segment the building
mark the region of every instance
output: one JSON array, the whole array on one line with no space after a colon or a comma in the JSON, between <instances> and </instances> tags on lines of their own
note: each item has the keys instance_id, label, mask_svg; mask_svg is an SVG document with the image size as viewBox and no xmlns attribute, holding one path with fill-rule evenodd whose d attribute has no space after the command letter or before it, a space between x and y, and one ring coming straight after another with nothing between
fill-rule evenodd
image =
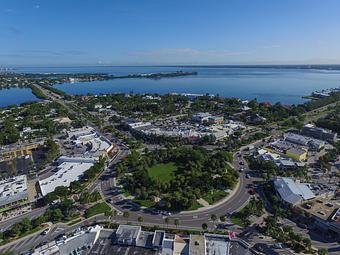
<instances>
[{"instance_id":1,"label":"building","mask_svg":"<svg viewBox=\"0 0 340 255\"><path fill-rule=\"evenodd\" d=\"M196 122L201 123L205 123L209 122L209 118L212 117L211 114L206 112L206 113L201 112L201 113L194 114L192 118L193 121Z\"/></svg>"},{"instance_id":2,"label":"building","mask_svg":"<svg viewBox=\"0 0 340 255\"><path fill-rule=\"evenodd\" d=\"M307 124L302 128L301 133L304 135L312 137L318 139L327 141L331 143L334 143L337 139L337 133L334 133L329 130L321 128L319 128L312 124Z\"/></svg>"},{"instance_id":3,"label":"building","mask_svg":"<svg viewBox=\"0 0 340 255\"><path fill-rule=\"evenodd\" d=\"M99 135L93 128L89 127L85 127L78 129L74 129L68 132L68 136L72 143L73 144L81 148L85 151L81 154L89 157L93 157L97 159L103 156L108 157L116 147L116 146L109 141L109 140L104 137Z\"/></svg>"},{"instance_id":4,"label":"building","mask_svg":"<svg viewBox=\"0 0 340 255\"><path fill-rule=\"evenodd\" d=\"M319 229L324 232L328 232L328 233L336 236L340 241L340 203L339 199L334 199L334 195L330 197L326 197L318 198L312 200L307 203L299 205L299 209L304 211L308 213L314 221L314 225Z\"/></svg>"},{"instance_id":5,"label":"building","mask_svg":"<svg viewBox=\"0 0 340 255\"><path fill-rule=\"evenodd\" d=\"M307 160L308 153L308 149L306 148L281 139L274 142L270 143L270 148L268 149L273 149L274 151L280 153L278 154L284 155L298 161L303 161Z\"/></svg>"},{"instance_id":6,"label":"building","mask_svg":"<svg viewBox=\"0 0 340 255\"><path fill-rule=\"evenodd\" d=\"M114 248L106 250L110 251L113 250L117 251L117 246L121 247L122 252L110 253L105 254L126 254L126 250L124 250L124 246L130 246L131 249L139 249L140 253L136 252L133 254L184 255L215 255L219 254L228 255L237 255L241 254L244 255L257 254L250 248L249 244L241 239L234 237L230 237L226 235L216 235L212 234L198 235L188 235L170 234L157 230L154 232L143 231L140 226L120 225L117 230L112 243Z\"/></svg>"},{"instance_id":7,"label":"building","mask_svg":"<svg viewBox=\"0 0 340 255\"><path fill-rule=\"evenodd\" d=\"M90 167L94 165L96 159L84 158L74 158L62 157L57 161L59 164L56 171L53 175L46 178L38 181L39 185L41 194L45 196L49 193L54 191L56 187L61 186L69 187L71 182L79 180L83 175Z\"/></svg>"},{"instance_id":8,"label":"building","mask_svg":"<svg viewBox=\"0 0 340 255\"><path fill-rule=\"evenodd\" d=\"M0 210L3 212L7 210L15 209L17 207L21 205L29 203L28 199L27 182L27 177L24 175L19 175L21 176L17 176L0 180Z\"/></svg>"},{"instance_id":9,"label":"building","mask_svg":"<svg viewBox=\"0 0 340 255\"><path fill-rule=\"evenodd\" d=\"M190 239L179 235L175 235L173 246L173 255L189 255L189 245Z\"/></svg>"},{"instance_id":10,"label":"building","mask_svg":"<svg viewBox=\"0 0 340 255\"><path fill-rule=\"evenodd\" d=\"M303 146L313 151L321 151L325 146L325 141L320 140L293 133L287 133L283 135L286 142L287 141L291 143Z\"/></svg>"},{"instance_id":11,"label":"building","mask_svg":"<svg viewBox=\"0 0 340 255\"><path fill-rule=\"evenodd\" d=\"M307 160L308 150L301 148L291 148L286 151L286 155L291 158L298 161L305 161Z\"/></svg>"},{"instance_id":12,"label":"building","mask_svg":"<svg viewBox=\"0 0 340 255\"><path fill-rule=\"evenodd\" d=\"M52 241L37 248L33 251L32 255L53 255L76 254L87 254L92 247L97 241L99 237L102 227L98 225L94 226L95 227L90 227L86 230L81 230L73 234L72 236L63 238L58 240Z\"/></svg>"},{"instance_id":13,"label":"building","mask_svg":"<svg viewBox=\"0 0 340 255\"><path fill-rule=\"evenodd\" d=\"M32 151L33 151L42 146L43 146L44 142L43 140L42 140L31 143L19 144L14 144L5 146L1 148L0 149L0 162L3 161L9 161L18 158L28 156L26 155L32 156Z\"/></svg>"},{"instance_id":14,"label":"building","mask_svg":"<svg viewBox=\"0 0 340 255\"><path fill-rule=\"evenodd\" d=\"M96 132L95 131L92 127L86 126L85 127L74 129L71 130L67 132L68 138L72 140L76 140L81 137L84 141L86 138L91 139L91 138L96 136Z\"/></svg>"},{"instance_id":15,"label":"building","mask_svg":"<svg viewBox=\"0 0 340 255\"><path fill-rule=\"evenodd\" d=\"M208 117L208 123L211 124L223 124L224 122L224 117L220 116L212 116Z\"/></svg>"},{"instance_id":16,"label":"building","mask_svg":"<svg viewBox=\"0 0 340 255\"><path fill-rule=\"evenodd\" d=\"M303 167L307 164L304 162L302 162L294 160L291 158L284 157L276 153L271 152L266 150L267 149L261 149L257 151L258 155L258 159L265 161L271 161L275 163L279 168L279 169L283 171L295 169L301 167Z\"/></svg>"},{"instance_id":17,"label":"building","mask_svg":"<svg viewBox=\"0 0 340 255\"><path fill-rule=\"evenodd\" d=\"M122 245L127 245L132 246L137 245L137 241L141 233L141 227L139 226L124 225L120 225L117 230L116 233L116 240L117 244Z\"/></svg>"},{"instance_id":18,"label":"building","mask_svg":"<svg viewBox=\"0 0 340 255\"><path fill-rule=\"evenodd\" d=\"M163 231L156 230L153 237L152 242L152 246L158 249L160 249L162 247L164 242L165 232Z\"/></svg>"},{"instance_id":19,"label":"building","mask_svg":"<svg viewBox=\"0 0 340 255\"><path fill-rule=\"evenodd\" d=\"M278 195L279 195L283 202L292 205L296 205L300 204L304 201L307 201L311 199L315 198L315 196L313 192L309 187L307 184L302 183L294 181L292 178L286 177L275 177L273 182L274 184L275 189Z\"/></svg>"},{"instance_id":20,"label":"building","mask_svg":"<svg viewBox=\"0 0 340 255\"><path fill-rule=\"evenodd\" d=\"M72 122L72 120L70 118L66 117L60 117L62 118L57 118L52 121L55 122L59 124L71 124Z\"/></svg>"},{"instance_id":21,"label":"building","mask_svg":"<svg viewBox=\"0 0 340 255\"><path fill-rule=\"evenodd\" d=\"M190 255L205 255L205 251L206 249L205 244L205 240L203 235L190 235L190 239L189 252Z\"/></svg>"},{"instance_id":22,"label":"building","mask_svg":"<svg viewBox=\"0 0 340 255\"><path fill-rule=\"evenodd\" d=\"M248 243L247 243L241 239L237 238L231 238L225 235L210 234L206 234L204 235L205 243L205 255L215 255L219 254L228 255L245 255L258 254L250 248Z\"/></svg>"}]
</instances>

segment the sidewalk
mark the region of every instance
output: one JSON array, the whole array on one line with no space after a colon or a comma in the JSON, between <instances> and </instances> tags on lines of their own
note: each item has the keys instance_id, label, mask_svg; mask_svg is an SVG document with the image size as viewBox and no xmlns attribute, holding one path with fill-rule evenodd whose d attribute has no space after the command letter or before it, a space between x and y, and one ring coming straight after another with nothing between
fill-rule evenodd
<instances>
[{"instance_id":1,"label":"sidewalk","mask_svg":"<svg viewBox=\"0 0 340 255\"><path fill-rule=\"evenodd\" d=\"M203 212L207 210L209 210L221 205L222 204L226 203L229 199L233 197L237 191L239 191L241 180L240 178L237 184L233 190L231 191L229 195L215 203L211 205L204 207L199 208L195 210L179 212L181 213L178 213L182 215L189 214Z\"/></svg>"}]
</instances>

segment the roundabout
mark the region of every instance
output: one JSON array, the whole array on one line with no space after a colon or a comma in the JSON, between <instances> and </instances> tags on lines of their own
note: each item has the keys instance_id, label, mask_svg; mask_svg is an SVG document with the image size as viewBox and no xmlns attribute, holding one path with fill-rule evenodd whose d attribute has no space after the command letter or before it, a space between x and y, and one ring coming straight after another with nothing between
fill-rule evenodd
<instances>
[{"instance_id":1,"label":"roundabout","mask_svg":"<svg viewBox=\"0 0 340 255\"><path fill-rule=\"evenodd\" d=\"M209 227L214 225L211 221L211 216L216 215L217 217L229 215L243 208L249 200L251 196L248 192L248 185L252 184L255 178L246 178L246 172L240 172L238 182L237 184L227 197L213 204L206 207L202 207L196 210L177 212L170 215L158 210L154 210L147 208L143 208L132 200L126 198L119 187L112 187L114 172L112 172L106 180L101 182L101 190L107 201L114 208L121 213L117 217L118 221L123 220L122 212L129 211L129 216L127 220L133 222L138 222L139 217L143 217L143 224L164 225L167 217L172 222L178 220L180 226L190 229L200 229L205 222ZM240 161L246 164L241 153L241 158L238 158L235 154L233 157L232 164L235 170L240 170Z\"/></svg>"}]
</instances>

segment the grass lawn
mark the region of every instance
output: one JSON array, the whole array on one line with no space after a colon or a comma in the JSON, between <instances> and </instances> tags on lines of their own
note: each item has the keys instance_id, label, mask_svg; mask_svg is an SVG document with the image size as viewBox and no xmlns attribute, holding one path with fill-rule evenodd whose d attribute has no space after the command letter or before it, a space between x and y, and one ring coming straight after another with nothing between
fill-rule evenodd
<instances>
[{"instance_id":1,"label":"grass lawn","mask_svg":"<svg viewBox=\"0 0 340 255\"><path fill-rule=\"evenodd\" d=\"M76 218L78 219L75 219L67 223L67 225L71 226L75 224L80 222L81 220L81 218Z\"/></svg>"},{"instance_id":2,"label":"grass lawn","mask_svg":"<svg viewBox=\"0 0 340 255\"><path fill-rule=\"evenodd\" d=\"M95 205L89 208L85 211L85 215L87 219L88 218L98 214L104 213L110 211L111 211L110 205L109 207L105 202L103 202L101 203L95 204Z\"/></svg>"},{"instance_id":3,"label":"grass lawn","mask_svg":"<svg viewBox=\"0 0 340 255\"><path fill-rule=\"evenodd\" d=\"M202 205L197 202L195 202L192 206L187 209L186 210L186 211L190 211L200 209L198 208L204 207Z\"/></svg>"},{"instance_id":4,"label":"grass lawn","mask_svg":"<svg viewBox=\"0 0 340 255\"><path fill-rule=\"evenodd\" d=\"M166 183L164 182L169 182L173 177L174 172L177 168L175 164L176 163L171 162L169 163L163 164L159 164L152 167L148 169L148 174L149 174L151 178L159 180L161 182Z\"/></svg>"},{"instance_id":5,"label":"grass lawn","mask_svg":"<svg viewBox=\"0 0 340 255\"><path fill-rule=\"evenodd\" d=\"M132 201L141 205L141 206L148 207L148 208L152 207L156 205L156 203L150 200L135 199Z\"/></svg>"},{"instance_id":6,"label":"grass lawn","mask_svg":"<svg viewBox=\"0 0 340 255\"><path fill-rule=\"evenodd\" d=\"M220 200L228 195L228 192L226 192L222 190L214 190L209 193L208 192L205 196L201 197L210 204L210 205Z\"/></svg>"}]
</instances>

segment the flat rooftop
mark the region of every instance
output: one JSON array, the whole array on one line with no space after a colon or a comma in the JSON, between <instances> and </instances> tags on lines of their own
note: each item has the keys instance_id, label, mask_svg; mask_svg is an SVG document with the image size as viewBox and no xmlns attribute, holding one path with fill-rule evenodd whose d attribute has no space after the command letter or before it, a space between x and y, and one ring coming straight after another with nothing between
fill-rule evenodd
<instances>
[{"instance_id":1,"label":"flat rooftop","mask_svg":"<svg viewBox=\"0 0 340 255\"><path fill-rule=\"evenodd\" d=\"M47 195L49 193L54 191L56 187L61 186L69 187L67 186L69 186L71 182L79 180L86 170L88 170L92 165L93 167L93 163L84 162L80 161L81 162L73 161L75 162L64 161L59 165L57 169L58 169L57 172L47 178L43 179L39 181L39 185L43 196Z\"/></svg>"},{"instance_id":2,"label":"flat rooftop","mask_svg":"<svg viewBox=\"0 0 340 255\"><path fill-rule=\"evenodd\" d=\"M27 185L27 179L26 175L22 175L14 177L0 180L0 206L4 206L11 203L28 198Z\"/></svg>"},{"instance_id":3,"label":"flat rooftop","mask_svg":"<svg viewBox=\"0 0 340 255\"><path fill-rule=\"evenodd\" d=\"M190 246L189 244L190 255L205 255L205 240L203 235L191 235L190 238Z\"/></svg>"},{"instance_id":4,"label":"flat rooftop","mask_svg":"<svg viewBox=\"0 0 340 255\"><path fill-rule=\"evenodd\" d=\"M119 238L124 239L136 239L140 233L141 231L141 227L139 226L124 225L120 225L117 230L116 233L117 237L119 234Z\"/></svg>"},{"instance_id":5,"label":"flat rooftop","mask_svg":"<svg viewBox=\"0 0 340 255\"><path fill-rule=\"evenodd\" d=\"M211 236L205 235L206 247L206 255L226 255L230 254L228 253L229 239L226 237L215 236Z\"/></svg>"},{"instance_id":6,"label":"flat rooftop","mask_svg":"<svg viewBox=\"0 0 340 255\"><path fill-rule=\"evenodd\" d=\"M334 200L328 199L318 198L309 201L300 205L299 207L305 211L320 218L324 220L328 220L340 206L340 199Z\"/></svg>"},{"instance_id":7,"label":"flat rooftop","mask_svg":"<svg viewBox=\"0 0 340 255\"><path fill-rule=\"evenodd\" d=\"M240 239L236 238L234 238L230 239L229 237L222 235L207 234L205 235L206 247L206 255L248 255L255 254L249 247L249 245L244 241Z\"/></svg>"}]
</instances>

